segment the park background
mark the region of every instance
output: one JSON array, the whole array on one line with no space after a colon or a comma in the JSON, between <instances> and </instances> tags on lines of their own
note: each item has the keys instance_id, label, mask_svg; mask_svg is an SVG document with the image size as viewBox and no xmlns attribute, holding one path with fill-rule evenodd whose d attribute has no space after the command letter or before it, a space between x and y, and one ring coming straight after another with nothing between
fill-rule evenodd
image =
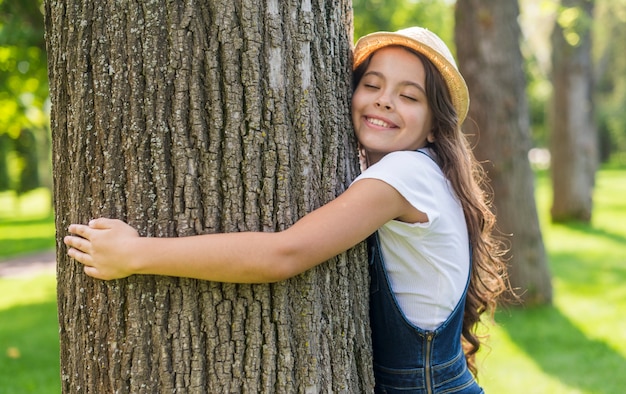
<instances>
[{"instance_id":1,"label":"park background","mask_svg":"<svg viewBox=\"0 0 626 394\"><path fill-rule=\"evenodd\" d=\"M553 223L550 216L552 194L548 162L544 159L550 134L546 111L552 93L549 78L550 34L555 21L565 24L567 20L558 20L563 11L555 1L522 0L520 24L524 35L522 47L526 62L527 88L531 114L533 145L540 153L535 160L537 206L555 294L551 304L526 308L502 308L497 317L497 327L490 327L490 345L481 353L479 378L488 393L622 393L626 384L626 379L621 372L626 370L626 291L622 284L626 278L626 160L626 60L615 55L607 68L606 53L621 54L626 33L626 1L596 1L594 19L594 63L603 73L595 76L594 96L601 165L597 173L593 197L593 215L589 222ZM47 81L41 5L38 1L12 2L4 0L0 6L0 256L4 259L51 249L56 244L50 193L51 184ZM0 279L0 393L59 392L58 344L54 274ZM453 1L354 1L355 38L372 30L391 30L419 23L438 33L448 44L453 42Z\"/></svg>"}]
</instances>

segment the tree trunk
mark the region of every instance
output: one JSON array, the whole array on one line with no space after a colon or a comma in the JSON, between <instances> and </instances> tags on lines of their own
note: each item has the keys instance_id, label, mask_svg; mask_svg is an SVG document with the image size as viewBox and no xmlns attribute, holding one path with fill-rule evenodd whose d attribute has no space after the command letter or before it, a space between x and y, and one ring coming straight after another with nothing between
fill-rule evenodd
<instances>
[{"instance_id":1,"label":"tree trunk","mask_svg":"<svg viewBox=\"0 0 626 394\"><path fill-rule=\"evenodd\" d=\"M471 101L468 119L463 126L472 139L476 158L482 162L490 178L499 230L504 234L511 235L509 258L511 284L520 292L525 304L550 303L552 298L552 290L534 196L534 177L527 155L531 145L528 106L525 90L525 77L522 67L523 61L519 45L521 32L517 21L519 10L517 2L494 0L458 0L456 7L456 20L455 35L460 69L466 79L470 93Z\"/></svg>"},{"instance_id":2,"label":"tree trunk","mask_svg":"<svg viewBox=\"0 0 626 394\"><path fill-rule=\"evenodd\" d=\"M92 2L48 0L45 5L52 106L53 153L58 241L58 297L63 392L122 393L215 392L365 392L372 388L367 292L368 277L365 247L360 246L291 280L271 285L236 285L168 277L136 276L108 283L85 276L80 265L67 258L61 240L69 223L105 216L124 219L146 236L187 236L201 233L281 230L342 192L359 171L349 112L350 83L351 9L349 1L323 2L241 1L219 0L196 2L182 0L143 2L121 1Z\"/></svg>"},{"instance_id":3,"label":"tree trunk","mask_svg":"<svg viewBox=\"0 0 626 394\"><path fill-rule=\"evenodd\" d=\"M598 162L598 142L597 131L594 121L592 96L593 92L593 78L591 54L591 23L593 8L593 0L563 0L560 15L575 14L577 18L557 18L560 22L556 22L552 35L552 78L553 90L551 121L551 137L550 146L552 161L551 169L552 173L553 197L551 212L553 222L563 222L572 220L590 222L592 212L592 196Z\"/></svg>"}]
</instances>

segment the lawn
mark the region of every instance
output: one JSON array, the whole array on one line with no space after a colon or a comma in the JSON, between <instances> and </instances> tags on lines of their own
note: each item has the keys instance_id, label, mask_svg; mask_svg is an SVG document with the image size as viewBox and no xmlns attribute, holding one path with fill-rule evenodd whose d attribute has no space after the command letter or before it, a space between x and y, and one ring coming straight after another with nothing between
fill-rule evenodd
<instances>
[{"instance_id":1,"label":"lawn","mask_svg":"<svg viewBox=\"0 0 626 394\"><path fill-rule=\"evenodd\" d=\"M42 393L59 393L61 389L59 374L59 353L56 296L56 281L54 275L42 275L29 278L0 278L0 393L7 394ZM18 197L12 192L0 192L0 264L3 259L36 251L54 249L55 241L54 219L51 207L50 192L42 188L30 192Z\"/></svg>"},{"instance_id":2,"label":"lawn","mask_svg":"<svg viewBox=\"0 0 626 394\"><path fill-rule=\"evenodd\" d=\"M558 225L550 223L549 212L551 197L548 177L538 177L537 200L544 241L548 252L550 268L553 275L554 305L524 310L503 310L497 315L498 327L491 329L490 350L481 355L480 381L487 393L526 394L573 394L584 393L615 394L624 393L626 386L626 322L624 316L626 309L626 209L626 170L604 170L599 173L594 198L595 207L591 224Z\"/></svg>"},{"instance_id":3,"label":"lawn","mask_svg":"<svg viewBox=\"0 0 626 394\"><path fill-rule=\"evenodd\" d=\"M538 205L544 240L549 256L550 269L553 275L554 305L523 310L515 309L501 310L497 316L498 325L491 328L488 348L479 355L479 380L487 394L622 394L626 385L626 303L626 196L626 170L603 170L598 175L592 224L554 225L549 220L550 189L547 177L539 175L537 186ZM0 279L0 392L5 393L57 393L60 389L59 380L58 343L54 275L20 279ZM37 249L54 246L54 229L49 209L37 209L32 203L37 197L29 196L31 202L19 201L22 213L12 216L0 207L0 256L7 244L28 238L25 244ZM29 249L20 247L11 253L21 253ZM0 193L0 206L4 206L3 197ZM7 233L12 241L6 242Z\"/></svg>"},{"instance_id":4,"label":"lawn","mask_svg":"<svg viewBox=\"0 0 626 394\"><path fill-rule=\"evenodd\" d=\"M40 188L27 193L18 198L13 192L0 192L0 259L31 252L50 249L54 248L55 240L54 218L51 203L50 191L44 188Z\"/></svg>"},{"instance_id":5,"label":"lawn","mask_svg":"<svg viewBox=\"0 0 626 394\"><path fill-rule=\"evenodd\" d=\"M54 275L44 275L30 278L0 278L0 393L5 394L22 394L26 393L53 394L60 393L58 328L56 313L56 281Z\"/></svg>"}]
</instances>

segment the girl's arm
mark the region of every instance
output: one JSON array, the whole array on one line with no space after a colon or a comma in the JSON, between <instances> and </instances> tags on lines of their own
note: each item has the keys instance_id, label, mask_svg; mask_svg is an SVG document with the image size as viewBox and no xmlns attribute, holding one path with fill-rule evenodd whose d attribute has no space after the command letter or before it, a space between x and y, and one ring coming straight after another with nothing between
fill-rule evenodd
<instances>
[{"instance_id":1,"label":"girl's arm","mask_svg":"<svg viewBox=\"0 0 626 394\"><path fill-rule=\"evenodd\" d=\"M305 216L286 231L272 233L250 232L215 234L170 238L156 238L140 237L133 228L118 220L100 218L93 220L87 225L72 224L68 231L73 234L65 237L64 241L68 248L68 255L85 265L85 273L96 278L108 280L125 277L134 274L150 274L187 277L224 282L249 283L276 282L297 275L359 243L389 220L420 215L394 188L379 180L365 179L353 184L347 191L331 202Z\"/></svg>"}]
</instances>

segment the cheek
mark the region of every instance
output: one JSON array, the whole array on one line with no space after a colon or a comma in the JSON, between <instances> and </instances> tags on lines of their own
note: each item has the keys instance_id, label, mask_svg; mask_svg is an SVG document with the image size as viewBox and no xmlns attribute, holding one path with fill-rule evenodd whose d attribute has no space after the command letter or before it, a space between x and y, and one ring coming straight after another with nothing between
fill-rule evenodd
<instances>
[{"instance_id":1,"label":"cheek","mask_svg":"<svg viewBox=\"0 0 626 394\"><path fill-rule=\"evenodd\" d=\"M360 97L355 94L352 99L351 104L351 113L353 121L354 122L358 119L360 115L359 115L361 111L359 110L360 106L360 102L359 98Z\"/></svg>"},{"instance_id":2,"label":"cheek","mask_svg":"<svg viewBox=\"0 0 626 394\"><path fill-rule=\"evenodd\" d=\"M358 92L358 88L353 94L351 102L351 109L353 113L358 106L358 104L360 99L360 95Z\"/></svg>"},{"instance_id":3,"label":"cheek","mask_svg":"<svg viewBox=\"0 0 626 394\"><path fill-rule=\"evenodd\" d=\"M422 130L426 130L430 131L432 122L429 110L421 109L417 111L408 112L409 114L410 122Z\"/></svg>"},{"instance_id":4,"label":"cheek","mask_svg":"<svg viewBox=\"0 0 626 394\"><path fill-rule=\"evenodd\" d=\"M353 111L363 107L364 106L368 96L367 91L363 89L362 89L361 86L357 87L353 93L351 103L352 109Z\"/></svg>"}]
</instances>

